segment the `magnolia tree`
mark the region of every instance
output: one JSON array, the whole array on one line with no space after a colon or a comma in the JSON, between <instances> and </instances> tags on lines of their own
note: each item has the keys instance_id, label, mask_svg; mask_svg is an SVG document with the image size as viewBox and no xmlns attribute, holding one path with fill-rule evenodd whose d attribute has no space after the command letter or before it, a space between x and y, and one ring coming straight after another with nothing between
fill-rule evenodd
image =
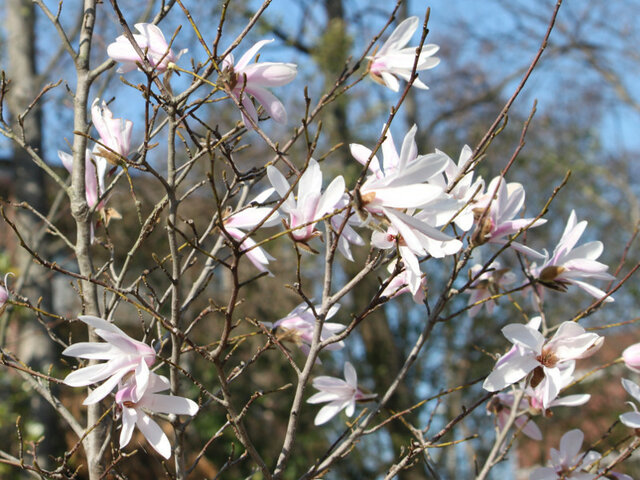
<instances>
[{"instance_id":1,"label":"magnolia tree","mask_svg":"<svg viewBox=\"0 0 640 480\"><path fill-rule=\"evenodd\" d=\"M471 476L505 478L502 462L515 452L514 441L524 435L542 443L550 462L525 474L534 479L577 478L627 478L623 463L639 446L640 415L620 403L610 421L624 438L612 447L589 446L582 454L583 432L568 430L558 444L544 438L540 426L557 406L578 411L591 397L579 388L590 376L576 367L599 350L606 338L580 322L606 305L630 276L597 261L604 248L600 241L580 241L588 225L572 211L556 245L543 245L535 238L553 211L555 195L569 181L559 177L545 204L525 206L525 186L510 180L530 124L527 119L513 157L487 179L477 173L514 102L543 53L561 3L556 4L537 55L498 117L486 119L486 134L476 146L461 145L457 162L442 151L419 152L420 125L414 125L400 138L392 138L391 125L411 89L427 89L429 70L439 65L438 46L426 43L428 16L399 18L400 1L376 35L351 57L328 90L318 97L292 89L299 67L267 50L271 36L252 44L246 38L270 4L268 0L254 12L237 35L227 34L228 0L214 29L201 30L185 4L165 4L151 22L132 24L115 0L110 4L85 0L77 45L70 41L59 16L43 2L36 2L55 27L66 54L74 60L75 77L64 79L73 97L73 141L57 153L68 174L49 165L25 139L23 121L11 124L4 113L0 130L56 183L63 197L45 212L17 202L4 205L5 227L37 263L72 285L80 301L74 315L46 310L5 277L0 302L14 311L18 306L40 321L61 355L47 370L30 367L7 345L1 345L4 370L44 399L57 414L59 427L60 454L38 457L39 439L25 444L17 421L15 449L0 452L0 462L44 478L125 478L142 468L175 478L206 475L199 469L207 462L214 478L339 478L332 472L354 455L372 455L370 440L395 421L405 424L404 450L394 455L375 455L386 466L378 478L393 478L412 468L431 478L442 478L434 458L463 442L480 439L484 447ZM495 363L482 377L426 397L405 411L391 411L389 404L432 343L438 323L456 324L485 310L512 347L496 348L500 335L479 346ZM410 296L421 314L420 330L384 390L367 390L366 366L343 353L373 312L400 300ZM389 89L395 95L385 122L370 127L379 132L376 143L348 145L358 176L336 175L335 147L323 148L321 112L358 88ZM63 264L39 243L27 241L10 212L29 208L51 239L61 242L75 265ZM136 127L110 107L108 85L96 98L90 87L116 70L128 101L144 112L144 124ZM549 289L559 292L582 288L594 302L570 318L548 318ZM274 288L288 288L296 298L283 318L246 316L245 302L272 303ZM438 426L431 421L451 393L475 388L476 398ZM168 14L193 31L200 43L197 56L181 48L182 31L162 28ZM94 27L100 15L116 19L122 34L96 46ZM361 293L362 281L378 278L377 291L356 310L340 304ZM468 417L491 414L495 430L482 423L464 439L454 432ZM298 96L305 106L303 118L289 118L280 98ZM501 298L521 305L521 316L501 319L495 303ZM632 346L622 356L631 369L640 369L640 347ZM150 184L160 200L146 205L135 192ZM233 121L216 120L216 110L226 105L236 110ZM273 370L285 371L289 382L264 385ZM20 79L2 76L2 101ZM298 438L330 438L321 448L299 444ZM35 94L21 120L57 85ZM623 378L625 391L640 402L640 386ZM257 414L270 426L267 433L247 420ZM240 159L253 150L261 152L248 169ZM74 224L57 213L68 204ZM226 460L216 465L210 458L222 450Z\"/></svg>"}]
</instances>

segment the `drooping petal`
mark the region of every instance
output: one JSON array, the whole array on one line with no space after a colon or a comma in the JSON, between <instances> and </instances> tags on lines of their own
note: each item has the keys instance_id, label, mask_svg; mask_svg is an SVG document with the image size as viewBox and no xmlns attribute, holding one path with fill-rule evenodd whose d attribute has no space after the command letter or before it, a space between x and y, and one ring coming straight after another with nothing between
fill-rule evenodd
<instances>
[{"instance_id":1,"label":"drooping petal","mask_svg":"<svg viewBox=\"0 0 640 480\"><path fill-rule=\"evenodd\" d=\"M171 454L171 446L167 437L157 423L146 414L139 409L136 424L141 433L144 435L150 445L162 456L166 459L170 458Z\"/></svg>"},{"instance_id":2,"label":"drooping petal","mask_svg":"<svg viewBox=\"0 0 640 480\"><path fill-rule=\"evenodd\" d=\"M254 97L264 108L268 115L276 122L282 124L286 124L287 118L287 114L283 104L278 98L266 89L252 86L249 91Z\"/></svg>"},{"instance_id":3,"label":"drooping petal","mask_svg":"<svg viewBox=\"0 0 640 480\"><path fill-rule=\"evenodd\" d=\"M137 411L133 408L124 407L122 410L122 418L121 423L122 425L119 440L120 450L127 446L131 439L133 433L137 418Z\"/></svg>"},{"instance_id":4,"label":"drooping petal","mask_svg":"<svg viewBox=\"0 0 640 480\"><path fill-rule=\"evenodd\" d=\"M146 394L138 404L154 412L170 414L185 415L193 416L198 412L199 408L195 402L187 398L178 396L157 394Z\"/></svg>"}]
</instances>

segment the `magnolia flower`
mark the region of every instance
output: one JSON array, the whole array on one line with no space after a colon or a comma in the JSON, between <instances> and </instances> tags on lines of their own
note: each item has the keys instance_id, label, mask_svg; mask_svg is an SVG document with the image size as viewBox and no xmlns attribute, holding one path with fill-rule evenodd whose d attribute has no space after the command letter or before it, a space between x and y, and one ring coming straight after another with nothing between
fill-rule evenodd
<instances>
[{"instance_id":1,"label":"magnolia flower","mask_svg":"<svg viewBox=\"0 0 640 480\"><path fill-rule=\"evenodd\" d=\"M622 357L626 366L632 370L640 373L640 343L636 343L626 348L622 353Z\"/></svg>"},{"instance_id":2,"label":"magnolia flower","mask_svg":"<svg viewBox=\"0 0 640 480\"><path fill-rule=\"evenodd\" d=\"M426 287L426 277L421 275L417 275L410 269L403 267L399 274L394 276L381 293L381 296L393 298L407 292L411 293L415 303L422 304L424 300ZM391 275L395 270L397 261L390 263L387 269Z\"/></svg>"},{"instance_id":3,"label":"magnolia flower","mask_svg":"<svg viewBox=\"0 0 640 480\"><path fill-rule=\"evenodd\" d=\"M544 387L541 383L535 389L529 386L525 388L524 395L518 407L520 414L516 417L515 422L516 427L520 428L523 434L536 441L542 440L542 433L536 424L530 419L530 415L542 414L546 416L551 416L550 408L561 406L581 406L590 400L590 394L578 394L555 398L545 409L543 405ZM497 423L500 429L504 429L514 404L515 398L514 393L499 393L491 399L487 409L495 414ZM562 371L559 380L559 390L563 389L573 382L574 362Z\"/></svg>"},{"instance_id":4,"label":"magnolia flower","mask_svg":"<svg viewBox=\"0 0 640 480\"><path fill-rule=\"evenodd\" d=\"M277 321L273 324L273 328L281 329L283 333L279 335L279 339L292 341L298 345L305 355L308 355L312 343L315 326L317 320L312 310L305 302L298 306L285 317ZM328 322L324 321L320 336L321 342L340 332L346 328L344 324ZM334 351L344 348L345 344L342 341L327 345L326 350ZM325 317L325 320L333 317L340 307L338 303L330 308ZM314 309L319 310L321 305L316 305Z\"/></svg>"},{"instance_id":5,"label":"magnolia flower","mask_svg":"<svg viewBox=\"0 0 640 480\"><path fill-rule=\"evenodd\" d=\"M350 144L350 151L353 157L362 165L368 165L369 170L375 178L381 179L387 176L391 176L397 169L400 164L405 165L413 161L418 157L417 146L415 139L415 135L417 131L416 125L414 125L406 134L403 141L400 154L397 152L391 131L391 129L387 129L384 140L381 144L380 148L383 156L383 162L380 162L376 155L372 155L372 151L363 145L357 144ZM371 156L371 162L368 161ZM384 131L386 123L383 128Z\"/></svg>"},{"instance_id":6,"label":"magnolia flower","mask_svg":"<svg viewBox=\"0 0 640 480\"><path fill-rule=\"evenodd\" d=\"M89 366L74 371L67 376L63 382L68 385L74 387L86 386L106 380L88 395L83 404L88 405L96 403L106 397L127 374L132 372L137 386L135 400L145 393L149 380L150 372L149 367L153 365L156 353L154 349L145 343L132 339L116 326L106 320L92 316L79 316L79 320L94 328L96 334L108 343L81 342L71 345L61 352L65 355L88 359L106 360L108 362Z\"/></svg>"},{"instance_id":7,"label":"magnolia flower","mask_svg":"<svg viewBox=\"0 0 640 480\"><path fill-rule=\"evenodd\" d=\"M319 234L315 228L315 223L323 217L334 210L343 197L345 186L343 176L336 177L329 185L323 194L321 194L322 182L322 173L316 160L311 158L307 168L298 181L297 196L295 200L289 191L291 187L283 174L278 171L276 167L267 166L267 175L272 185L281 198L286 199L280 208L290 216L287 228L292 230L290 234L295 241L304 244Z\"/></svg>"},{"instance_id":8,"label":"magnolia flower","mask_svg":"<svg viewBox=\"0 0 640 480\"><path fill-rule=\"evenodd\" d=\"M585 454L579 452L584 439L584 435L580 429L575 429L565 433L561 438L559 451L553 448L550 449L550 457L549 467L541 467L535 470L530 477L530 480L551 480L562 479L591 480L597 478L597 474L588 473L588 471L594 464L600 460L601 455L594 451L590 451Z\"/></svg>"},{"instance_id":9,"label":"magnolia flower","mask_svg":"<svg viewBox=\"0 0 640 480\"><path fill-rule=\"evenodd\" d=\"M107 161L102 155L94 155L88 148L85 153L85 191L87 204L91 208L95 207L98 209L102 208L102 203L96 207L99 198L105 190L104 179L107 167ZM58 156L69 173L73 173L73 157L69 154L62 151L58 151Z\"/></svg>"},{"instance_id":10,"label":"magnolia flower","mask_svg":"<svg viewBox=\"0 0 640 480\"><path fill-rule=\"evenodd\" d=\"M625 425L631 428L636 429L640 428L640 413L634 403L628 402L632 407L634 411L625 413L619 416L621 422ZM626 379L622 379L621 381L624 388L636 401L640 402L640 386L630 380Z\"/></svg>"},{"instance_id":11,"label":"magnolia flower","mask_svg":"<svg viewBox=\"0 0 640 480\"><path fill-rule=\"evenodd\" d=\"M372 400L378 395L374 394L365 394L358 388L357 381L357 374L354 367L350 362L346 362L344 366L344 374L345 380L333 377L325 376L316 377L313 381L312 384L319 392L310 397L307 402L312 404L328 402L328 404L322 407L316 416L314 422L316 426L324 424L332 418L340 411L344 409L347 416L352 417L355 411L355 402Z\"/></svg>"},{"instance_id":12,"label":"magnolia flower","mask_svg":"<svg viewBox=\"0 0 640 480\"><path fill-rule=\"evenodd\" d=\"M163 73L183 55L189 49L183 49L176 56L167 43L161 30L155 25L147 23L139 23L134 25L139 33L132 35L135 41L142 51L146 54L146 58L150 65L159 73ZM107 48L107 53L110 58L117 62L121 62L122 64L117 71L120 73L126 73L137 68L140 69L137 64L143 64L142 59L138 54L135 49L126 36L122 35L117 37L115 42L110 44Z\"/></svg>"},{"instance_id":13,"label":"magnolia flower","mask_svg":"<svg viewBox=\"0 0 640 480\"><path fill-rule=\"evenodd\" d=\"M472 291L468 303L469 306L473 305L469 310L469 316L474 317L484 305L488 314L492 314L496 303L495 300L487 300L493 296L499 294L502 286L510 284L514 282L516 278L515 274L509 271L505 268L501 268L500 262L494 261L489 265L488 269L475 279L471 285ZM484 267L480 264L476 264L470 269L469 274L471 278L475 277L479 271Z\"/></svg>"},{"instance_id":14,"label":"magnolia flower","mask_svg":"<svg viewBox=\"0 0 640 480\"><path fill-rule=\"evenodd\" d=\"M0 286L0 314L4 311L6 304L9 299L10 295L8 288L8 277L13 274L10 272L5 275L4 280L4 285Z\"/></svg>"},{"instance_id":15,"label":"magnolia flower","mask_svg":"<svg viewBox=\"0 0 640 480\"><path fill-rule=\"evenodd\" d=\"M525 191L520 183L507 183L500 177L495 177L488 186L486 194L479 199L474 210L477 216L478 225L473 235L473 241L477 246L488 242L503 245L508 241L504 238L514 234L525 228L532 228L540 226L546 223L546 219L520 218L514 219L515 215L523 208L525 199ZM541 254L526 246L516 242L511 242L511 247L526 255L542 258Z\"/></svg>"},{"instance_id":16,"label":"magnolia flower","mask_svg":"<svg viewBox=\"0 0 640 480\"><path fill-rule=\"evenodd\" d=\"M100 141L105 146L98 146L97 151L97 155L106 159L112 163L117 164L118 155L122 157L127 157L129 153L133 122L129 120L119 119L114 119L112 113L103 100L101 105L98 97L93 102L91 110L92 121L100 136Z\"/></svg>"},{"instance_id":17,"label":"magnolia flower","mask_svg":"<svg viewBox=\"0 0 640 480\"><path fill-rule=\"evenodd\" d=\"M370 60L369 73L376 82L383 84L392 90L397 92L399 88L398 77L409 82L416 59L416 47L405 47L418 27L419 21L418 17L412 16L401 22L380 49L372 56L366 58ZM433 68L439 64L439 59L431 56L438 52L439 46L432 44L422 46L417 63L416 71L420 71ZM421 89L429 88L417 77L412 85Z\"/></svg>"},{"instance_id":18,"label":"magnolia flower","mask_svg":"<svg viewBox=\"0 0 640 480\"><path fill-rule=\"evenodd\" d=\"M540 317L535 317L528 325L510 324L502 329L504 336L515 345L509 352L499 359L490 375L484 381L483 388L491 392L499 391L507 386L519 381L533 371L529 386L535 388L541 384L542 392L542 406L546 409L557 396L562 386L562 370L569 367L574 360L590 356L600 348L604 338L594 333L587 333L581 326L574 322L563 322L551 339L547 341L539 331Z\"/></svg>"},{"instance_id":19,"label":"magnolia flower","mask_svg":"<svg viewBox=\"0 0 640 480\"><path fill-rule=\"evenodd\" d=\"M545 252L545 260L541 267L532 267L532 274L543 285L556 290L566 291L568 284L574 284L591 295L599 299L605 296L605 292L581 280L583 279L612 280L616 278L607 272L608 266L595 260L602 254L603 244L599 241L588 242L574 249L587 225L587 221L577 222L575 211L572 210L563 234L551 257ZM606 297L605 302L611 302L615 300L611 297Z\"/></svg>"},{"instance_id":20,"label":"magnolia flower","mask_svg":"<svg viewBox=\"0 0 640 480\"><path fill-rule=\"evenodd\" d=\"M167 460L171 454L171 445L166 435L160 427L143 409L147 410L153 413L159 413L194 416L199 410L198 404L189 399L178 396L158 394L158 392L170 389L169 379L151 372L148 384L141 394L139 390L140 386L134 376L121 384L116 394L116 403L122 412L122 427L119 440L121 450L131 441L134 428L136 426L155 450Z\"/></svg>"},{"instance_id":21,"label":"magnolia flower","mask_svg":"<svg viewBox=\"0 0 640 480\"><path fill-rule=\"evenodd\" d=\"M222 63L222 72L218 81L243 107L242 116L245 127L252 130L258 121L257 110L249 98L251 95L277 123L286 123L286 111L283 105L266 87L276 87L290 83L297 74L297 66L291 63L269 62L249 63L264 45L273 42L272 39L256 42L235 64L233 54L227 54Z\"/></svg>"},{"instance_id":22,"label":"magnolia flower","mask_svg":"<svg viewBox=\"0 0 640 480\"><path fill-rule=\"evenodd\" d=\"M257 269L263 272L270 272L266 267L270 261L275 259L261 247L255 247L256 242L247 236L244 230L248 229L251 230L261 224L261 227L271 227L277 225L279 218L279 214L270 207L249 207L227 216L223 219L224 231L229 237L238 242L244 239L240 246L241 251L246 251L245 255ZM256 204L262 203L270 197L274 190L272 188L266 190L256 197L251 203Z\"/></svg>"}]
</instances>

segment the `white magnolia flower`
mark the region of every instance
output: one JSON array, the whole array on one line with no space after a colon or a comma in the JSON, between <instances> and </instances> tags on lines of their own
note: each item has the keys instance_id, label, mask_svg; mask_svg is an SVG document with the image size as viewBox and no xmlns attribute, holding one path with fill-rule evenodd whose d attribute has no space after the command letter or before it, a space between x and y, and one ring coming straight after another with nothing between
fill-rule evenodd
<instances>
[{"instance_id":1,"label":"white magnolia flower","mask_svg":"<svg viewBox=\"0 0 640 480\"><path fill-rule=\"evenodd\" d=\"M542 467L535 470L531 475L530 480L551 480L562 479L585 480L594 480L599 475L587 472L600 460L601 455L594 451L590 451L585 454L579 452L585 436L580 429L575 429L565 433L561 438L559 451L553 448L550 449L550 456L549 467Z\"/></svg>"},{"instance_id":2,"label":"white magnolia flower","mask_svg":"<svg viewBox=\"0 0 640 480\"><path fill-rule=\"evenodd\" d=\"M198 405L190 399L178 396L158 394L158 392L169 389L170 385L168 379L157 374L151 373L148 384L142 394L138 391L139 387L134 376L121 384L116 394L116 402L122 413L122 427L119 440L120 449L124 449L131 439L135 425L155 450L167 460L171 454L171 445L166 435L160 427L144 410L154 413L159 413L194 416L198 411Z\"/></svg>"},{"instance_id":3,"label":"white magnolia flower","mask_svg":"<svg viewBox=\"0 0 640 480\"><path fill-rule=\"evenodd\" d=\"M483 388L492 392L501 390L507 386L517 382L533 372L530 384L534 389L540 384L542 389L542 405L546 410L557 396L562 386L562 370L569 367L574 360L590 356L600 348L604 338L594 333L588 333L578 324L574 322L563 322L548 342L538 330L540 320L537 316L528 325L518 324L510 324L504 327L502 331L506 338L514 344L514 348L498 360L494 369L484 382Z\"/></svg>"},{"instance_id":4,"label":"white magnolia flower","mask_svg":"<svg viewBox=\"0 0 640 480\"><path fill-rule=\"evenodd\" d=\"M139 33L132 36L146 57L149 63L158 73L163 73L169 68L170 64L175 63L189 49L183 49L176 56L170 48L162 32L156 25L148 23L139 23L134 26ZM107 48L107 53L110 58L122 64L117 71L120 73L126 73L138 68L138 64L143 64L142 60L129 40L123 35L117 37L115 42L110 44Z\"/></svg>"},{"instance_id":5,"label":"white magnolia flower","mask_svg":"<svg viewBox=\"0 0 640 480\"><path fill-rule=\"evenodd\" d=\"M69 374L63 382L69 386L76 387L86 386L107 380L88 395L83 404L88 405L96 403L106 397L129 372L133 373L137 388L136 393L142 396L148 384L150 375L149 367L153 365L156 353L152 347L142 342L133 339L113 324L103 319L92 316L79 316L79 320L94 328L97 335L104 339L108 343L82 342L71 345L61 352L65 355L88 359L108 360L107 362L81 368Z\"/></svg>"},{"instance_id":6,"label":"white magnolia flower","mask_svg":"<svg viewBox=\"0 0 640 480\"><path fill-rule=\"evenodd\" d=\"M286 123L286 111L283 105L266 87L282 86L291 82L297 74L297 66L291 63L269 62L250 63L253 58L264 45L274 41L270 39L257 42L235 63L233 54L226 55L222 63L222 73L218 81L235 99L241 103L244 109L242 115L244 124L247 129L252 129L254 122L257 126L258 116L256 108L250 100L250 96L256 99L264 108L273 120L279 123ZM247 117L251 118L253 124Z\"/></svg>"},{"instance_id":7,"label":"white magnolia flower","mask_svg":"<svg viewBox=\"0 0 640 480\"><path fill-rule=\"evenodd\" d=\"M599 299L605 296L605 292L583 281L583 279L612 280L616 278L607 272L608 266L595 260L602 254L603 244L599 241L588 242L578 247L574 247L583 233L588 223L587 221L577 222L576 212L572 210L563 234L551 257L545 252L545 260L541 267L532 267L532 274L543 285L556 290L566 291L567 284L574 284L591 295ZM606 297L605 302L611 302L615 300L611 297Z\"/></svg>"},{"instance_id":8,"label":"white magnolia flower","mask_svg":"<svg viewBox=\"0 0 640 480\"><path fill-rule=\"evenodd\" d=\"M479 223L473 235L473 241L477 246L488 242L501 245L505 244L510 236L527 227L532 228L540 226L546 223L546 219L521 218L514 218L524 206L525 192L521 184L513 182L508 184L500 177L495 177L490 183L485 194L478 200L474 209ZM511 247L524 254L542 259L543 255L526 246L516 242L511 242Z\"/></svg>"},{"instance_id":9,"label":"white magnolia flower","mask_svg":"<svg viewBox=\"0 0 640 480\"><path fill-rule=\"evenodd\" d=\"M255 247L256 243L253 239L246 236L245 230L253 230L259 223L263 227L271 227L276 225L280 218L279 214L270 207L249 207L227 216L223 220L224 230L229 237L238 242L245 238L240 245L241 251L248 250L245 254L252 264L261 271L270 273L266 266L270 260L276 260L271 256L261 247ZM262 203L268 199L275 190L271 188L266 190L254 198L251 204L258 204Z\"/></svg>"},{"instance_id":10,"label":"white magnolia flower","mask_svg":"<svg viewBox=\"0 0 640 480\"><path fill-rule=\"evenodd\" d=\"M323 217L333 211L342 199L345 189L345 183L342 176L335 177L325 191L321 194L322 184L322 173L318 162L312 158L307 168L298 181L296 199L289 193L290 185L282 173L272 166L267 167L267 175L272 185L281 198L286 199L280 208L290 216L287 228L291 229L291 237L297 242L304 244L319 234L315 228L315 223Z\"/></svg>"},{"instance_id":11,"label":"white magnolia flower","mask_svg":"<svg viewBox=\"0 0 640 480\"><path fill-rule=\"evenodd\" d=\"M622 357L626 366L630 369L640 374L640 343L636 343L626 348L622 353Z\"/></svg>"},{"instance_id":12,"label":"white magnolia flower","mask_svg":"<svg viewBox=\"0 0 640 480\"><path fill-rule=\"evenodd\" d=\"M344 372L345 380L340 379L335 377L325 376L316 377L312 383L319 392L310 397L307 402L312 404L328 402L328 404L322 407L316 416L314 422L315 425L322 425L331 419L339 412L344 409L347 416L350 417L355 413L355 401L365 401L373 399L378 395L374 394L365 394L358 388L357 381L357 374L354 367L350 362L346 362L344 366Z\"/></svg>"},{"instance_id":13,"label":"white magnolia flower","mask_svg":"<svg viewBox=\"0 0 640 480\"><path fill-rule=\"evenodd\" d=\"M315 328L316 320L312 310L305 302L298 306L285 317L277 321L273 324L273 328L278 328L282 330L283 334L279 336L281 340L288 340L292 341L298 345L305 355L308 355L313 339L313 333ZM321 342L340 332L346 328L343 324L325 321L323 324L320 337ZM326 350L334 351L344 348L344 341L340 341L326 346ZM340 304L334 304L327 313L325 319L329 319L334 316L340 308ZM318 305L314 307L317 311L322 306Z\"/></svg>"},{"instance_id":14,"label":"white magnolia flower","mask_svg":"<svg viewBox=\"0 0 640 480\"><path fill-rule=\"evenodd\" d=\"M380 49L372 56L367 57L370 61L369 72L374 80L397 92L399 88L398 77L408 81L410 80L416 56L416 47L405 47L415 32L419 24L419 17L412 16L401 22ZM427 44L422 47L417 64L416 71L420 71L433 68L438 65L440 59L431 56L438 52L439 46L432 44ZM417 77L412 85L423 90L429 88Z\"/></svg>"},{"instance_id":15,"label":"white magnolia flower","mask_svg":"<svg viewBox=\"0 0 640 480\"><path fill-rule=\"evenodd\" d=\"M101 143L110 149L109 151L101 146L97 146L97 155L105 158L108 160L112 160L119 155L123 157L127 157L130 149L131 135L133 126L133 122L129 120L114 118L112 113L104 101L100 104L99 98L96 98L92 104L91 110L92 122L99 134Z\"/></svg>"}]
</instances>

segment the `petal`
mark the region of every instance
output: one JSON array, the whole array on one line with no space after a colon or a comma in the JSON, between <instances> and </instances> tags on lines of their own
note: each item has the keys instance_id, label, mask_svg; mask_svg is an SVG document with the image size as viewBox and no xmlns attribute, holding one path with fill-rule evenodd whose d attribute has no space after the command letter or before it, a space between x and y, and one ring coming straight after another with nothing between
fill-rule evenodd
<instances>
[{"instance_id":1,"label":"petal","mask_svg":"<svg viewBox=\"0 0 640 480\"><path fill-rule=\"evenodd\" d=\"M540 364L531 356L515 356L507 362L505 362L496 367L485 380L483 384L483 388L488 391L493 392L501 390L507 386L512 384L522 379L530 372Z\"/></svg>"},{"instance_id":2,"label":"petal","mask_svg":"<svg viewBox=\"0 0 640 480\"><path fill-rule=\"evenodd\" d=\"M334 210L336 206L343 196L345 189L345 182L343 176L338 176L329 185L321 197L316 208L316 217L321 217Z\"/></svg>"},{"instance_id":3,"label":"petal","mask_svg":"<svg viewBox=\"0 0 640 480\"><path fill-rule=\"evenodd\" d=\"M627 412L619 416L621 422L625 425L631 428L635 429L640 428L640 413L636 412Z\"/></svg>"},{"instance_id":4,"label":"petal","mask_svg":"<svg viewBox=\"0 0 640 480\"><path fill-rule=\"evenodd\" d=\"M122 351L114 346L108 343L81 342L73 344L66 348L62 353L63 355L89 359L109 360L119 354L122 354Z\"/></svg>"},{"instance_id":5,"label":"petal","mask_svg":"<svg viewBox=\"0 0 640 480\"><path fill-rule=\"evenodd\" d=\"M122 370L117 371L102 384L94 390L87 396L83 402L83 405L89 405L94 404L98 402L104 398L116 387L118 383L130 370L120 369Z\"/></svg>"},{"instance_id":6,"label":"petal","mask_svg":"<svg viewBox=\"0 0 640 480\"><path fill-rule=\"evenodd\" d=\"M543 335L536 330L526 325L518 324L510 324L503 327L502 332L505 337L513 344L522 346L536 353L540 353L545 340Z\"/></svg>"},{"instance_id":7,"label":"petal","mask_svg":"<svg viewBox=\"0 0 640 480\"><path fill-rule=\"evenodd\" d=\"M638 401L640 402L640 386L630 380L626 379L622 378L624 379L621 379L622 384L625 390Z\"/></svg>"},{"instance_id":8,"label":"petal","mask_svg":"<svg viewBox=\"0 0 640 480\"><path fill-rule=\"evenodd\" d=\"M314 420L314 424L317 426L321 425L327 422L331 419L337 414L344 408L343 402L337 402L333 403L330 403L321 408Z\"/></svg>"},{"instance_id":9,"label":"petal","mask_svg":"<svg viewBox=\"0 0 640 480\"><path fill-rule=\"evenodd\" d=\"M260 87L275 87L285 85L293 81L297 73L297 65L289 63L267 62L262 62L249 65L242 72L246 79L247 85L253 89L255 86Z\"/></svg>"},{"instance_id":10,"label":"petal","mask_svg":"<svg viewBox=\"0 0 640 480\"><path fill-rule=\"evenodd\" d=\"M271 92L263 88L256 87L252 87L245 92L250 93L264 108L268 115L276 122L281 124L285 124L287 120L287 115L283 103L274 96Z\"/></svg>"},{"instance_id":11,"label":"petal","mask_svg":"<svg viewBox=\"0 0 640 480\"><path fill-rule=\"evenodd\" d=\"M131 408L124 407L122 410L122 426L119 440L120 450L127 446L131 439L134 429L136 422L137 417L137 413L135 409Z\"/></svg>"},{"instance_id":12,"label":"petal","mask_svg":"<svg viewBox=\"0 0 640 480\"><path fill-rule=\"evenodd\" d=\"M366 165L368 160L372 153L372 151L364 146L359 144L349 144L351 154L361 165ZM380 167L378 158L374 155L369 165L369 170L376 174L380 172Z\"/></svg>"},{"instance_id":13,"label":"petal","mask_svg":"<svg viewBox=\"0 0 640 480\"><path fill-rule=\"evenodd\" d=\"M578 455L584 439L584 435L582 431L578 429L574 429L564 434L561 439L560 444L560 458L562 465L571 465L574 458Z\"/></svg>"},{"instance_id":14,"label":"petal","mask_svg":"<svg viewBox=\"0 0 640 480\"><path fill-rule=\"evenodd\" d=\"M146 394L138 404L154 412L161 413L193 416L198 412L199 408L197 404L193 401L184 397L158 394Z\"/></svg>"},{"instance_id":15,"label":"petal","mask_svg":"<svg viewBox=\"0 0 640 480\"><path fill-rule=\"evenodd\" d=\"M136 421L136 425L140 431L145 437L151 446L162 456L166 459L170 458L171 454L171 446L168 439L162 430L154 420L153 420L146 414L140 410L138 410L138 417Z\"/></svg>"},{"instance_id":16,"label":"petal","mask_svg":"<svg viewBox=\"0 0 640 480\"><path fill-rule=\"evenodd\" d=\"M357 390L357 374L355 369L351 363L347 361L344 366L344 374L347 384Z\"/></svg>"},{"instance_id":17,"label":"petal","mask_svg":"<svg viewBox=\"0 0 640 480\"><path fill-rule=\"evenodd\" d=\"M376 56L380 56L398 50L406 45L414 34L418 26L419 20L417 16L410 16L398 25L380 49Z\"/></svg>"},{"instance_id":18,"label":"petal","mask_svg":"<svg viewBox=\"0 0 640 480\"><path fill-rule=\"evenodd\" d=\"M399 91L400 86L399 82L395 76L383 70L380 74L386 86L392 90L392 91L397 92Z\"/></svg>"},{"instance_id":19,"label":"petal","mask_svg":"<svg viewBox=\"0 0 640 480\"><path fill-rule=\"evenodd\" d=\"M243 70L263 46L270 43L274 41L274 39L267 39L259 41L253 45L250 49L246 51L234 66L236 72Z\"/></svg>"}]
</instances>

